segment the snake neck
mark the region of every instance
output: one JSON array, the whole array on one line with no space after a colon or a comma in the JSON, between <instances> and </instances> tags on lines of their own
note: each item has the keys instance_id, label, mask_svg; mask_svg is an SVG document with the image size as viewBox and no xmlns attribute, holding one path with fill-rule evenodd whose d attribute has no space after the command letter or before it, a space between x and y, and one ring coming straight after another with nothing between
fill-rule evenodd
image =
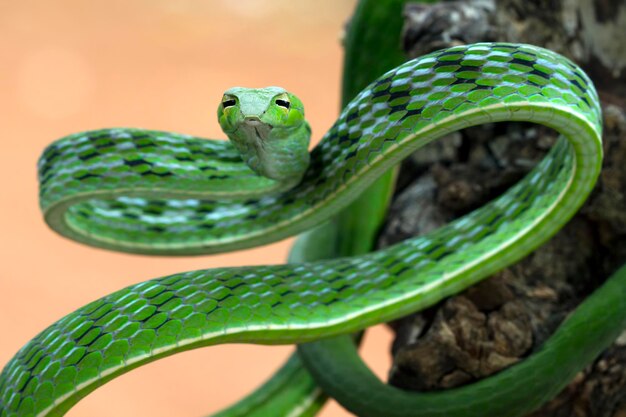
<instances>
[{"instance_id":1,"label":"snake neck","mask_svg":"<svg viewBox=\"0 0 626 417\"><path fill-rule=\"evenodd\" d=\"M299 182L310 162L308 147L311 131L309 125L305 122L296 127L277 127L263 122L257 118L249 118L238 125L235 130L226 134L241 154L242 159L253 171L262 176L282 182Z\"/></svg>"}]
</instances>

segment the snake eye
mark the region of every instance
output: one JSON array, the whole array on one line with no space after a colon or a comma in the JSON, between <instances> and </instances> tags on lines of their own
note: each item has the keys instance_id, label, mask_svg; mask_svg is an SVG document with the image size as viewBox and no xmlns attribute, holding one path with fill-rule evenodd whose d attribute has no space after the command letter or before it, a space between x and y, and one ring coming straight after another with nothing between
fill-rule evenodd
<instances>
[{"instance_id":1,"label":"snake eye","mask_svg":"<svg viewBox=\"0 0 626 417\"><path fill-rule=\"evenodd\" d=\"M236 100L231 98L230 98L223 101L222 102L223 108L227 108L236 105Z\"/></svg>"},{"instance_id":2,"label":"snake eye","mask_svg":"<svg viewBox=\"0 0 626 417\"><path fill-rule=\"evenodd\" d=\"M278 98L275 102L277 105L285 108L288 109L290 108L290 102L285 100L279 99Z\"/></svg>"}]
</instances>

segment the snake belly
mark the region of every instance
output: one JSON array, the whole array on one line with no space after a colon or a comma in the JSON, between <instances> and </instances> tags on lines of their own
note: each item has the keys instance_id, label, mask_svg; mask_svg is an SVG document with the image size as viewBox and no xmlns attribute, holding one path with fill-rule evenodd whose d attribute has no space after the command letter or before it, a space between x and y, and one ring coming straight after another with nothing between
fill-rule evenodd
<instances>
[{"instance_id":1,"label":"snake belly","mask_svg":"<svg viewBox=\"0 0 626 417\"><path fill-rule=\"evenodd\" d=\"M88 304L51 325L21 349L0 374L0 416L60 416L90 392L110 380L141 365L178 352L221 343L295 344L353 332L425 308L520 259L559 230L587 198L599 174L602 158L599 100L590 80L578 67L556 53L526 44L482 43L445 49L408 62L384 74L351 101L311 155L311 164L300 183L291 190L272 195L241 198L234 183L253 181L251 173L235 161L232 146L182 135L132 129L117 129L80 133L51 144L40 161L41 203L48 225L65 236L95 246L130 252L160 254L199 254L239 249L271 242L303 231L332 216L356 198L362 190L418 148L453 131L484 123L504 121L530 121L555 129L563 136L542 162L520 182L492 202L426 236L410 239L388 248L365 255L300 264L209 269L176 274L133 285ZM611 320L613 332L625 324Z\"/></svg>"}]
</instances>

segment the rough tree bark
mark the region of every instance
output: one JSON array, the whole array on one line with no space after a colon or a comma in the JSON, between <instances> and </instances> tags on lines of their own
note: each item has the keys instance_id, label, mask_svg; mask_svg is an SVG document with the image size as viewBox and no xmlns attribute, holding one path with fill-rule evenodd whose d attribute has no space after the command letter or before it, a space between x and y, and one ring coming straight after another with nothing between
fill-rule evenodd
<instances>
[{"instance_id":1,"label":"rough tree bark","mask_svg":"<svg viewBox=\"0 0 626 417\"><path fill-rule=\"evenodd\" d=\"M394 365L390 373L390 383L406 389L429 390L458 386L489 375L524 358L540 345L578 303L626 260L626 48L623 43L626 33L626 3L622 0L477 0L440 2L434 5L412 4L407 6L404 47L411 58L434 50L457 44L496 40L529 43L547 47L573 59L591 75L603 101L606 158L600 180L593 194L581 211L556 237L518 264L501 272L473 288L428 310L392 323L397 337L392 348ZM482 126L456 133L420 151L404 163L389 218L379 240L379 248L429 231L489 201L518 180L540 159L556 138L554 132L539 126L519 123ZM563 416L626 417L626 332L594 363L588 366L557 398L535 413L533 417Z\"/></svg>"}]
</instances>

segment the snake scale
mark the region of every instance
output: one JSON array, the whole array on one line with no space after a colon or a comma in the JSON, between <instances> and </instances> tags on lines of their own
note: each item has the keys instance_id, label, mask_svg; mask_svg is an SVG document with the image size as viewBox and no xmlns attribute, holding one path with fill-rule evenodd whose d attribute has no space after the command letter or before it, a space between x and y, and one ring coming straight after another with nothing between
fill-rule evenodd
<instances>
[{"instance_id":1,"label":"snake scale","mask_svg":"<svg viewBox=\"0 0 626 417\"><path fill-rule=\"evenodd\" d=\"M133 285L88 304L51 325L22 348L0 373L0 417L61 416L87 394L115 377L151 361L186 350L223 343L298 344L301 361L296 356L260 391L219 415L225 417L244 415L314 415L323 398L311 378L353 413L363 416L522 416L551 398L622 331L626 324L626 272L620 270L582 304L535 354L514 366L482 381L449 391L420 394L401 391L378 382L359 359L349 334L430 306L522 258L557 232L586 200L600 172L602 157L600 104L591 80L575 64L555 53L529 44L479 43L440 50L392 68L358 93L309 155L306 151L310 131L299 99L279 87L228 90L217 108L220 123L232 142L210 140L168 132L123 128L76 133L54 142L44 152L39 163L41 206L47 223L61 235L93 246L132 253L171 255L194 255L242 249L271 242L311 229L339 213L377 180L418 148L453 131L485 123L525 120L558 130L562 137L535 170L497 199L431 233L376 252L316 261L311 260L283 265L209 269L176 274Z\"/></svg>"}]
</instances>

